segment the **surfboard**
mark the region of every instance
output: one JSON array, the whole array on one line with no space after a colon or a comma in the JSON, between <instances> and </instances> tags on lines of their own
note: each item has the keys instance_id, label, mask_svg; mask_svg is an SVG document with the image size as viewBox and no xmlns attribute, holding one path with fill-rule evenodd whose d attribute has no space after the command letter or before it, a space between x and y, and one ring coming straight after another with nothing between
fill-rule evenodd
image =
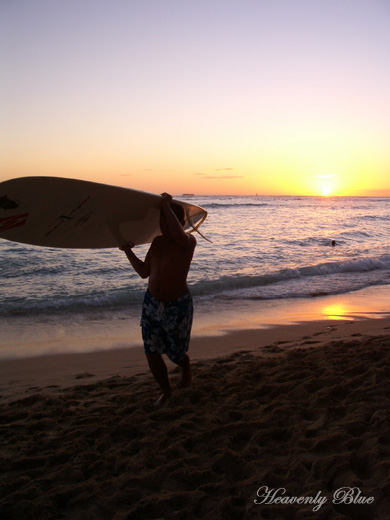
<instances>
[{"instance_id":1,"label":"surfboard","mask_svg":"<svg viewBox=\"0 0 390 520\"><path fill-rule=\"evenodd\" d=\"M162 196L137 190L81 180L56 177L23 177L0 182L0 237L12 241L40 246L59 248L113 248L132 242L136 245L149 243L160 234L159 220ZM198 228L205 220L207 212L201 207L178 200L172 200L184 208L186 221L184 228L190 231Z\"/></svg>"}]
</instances>

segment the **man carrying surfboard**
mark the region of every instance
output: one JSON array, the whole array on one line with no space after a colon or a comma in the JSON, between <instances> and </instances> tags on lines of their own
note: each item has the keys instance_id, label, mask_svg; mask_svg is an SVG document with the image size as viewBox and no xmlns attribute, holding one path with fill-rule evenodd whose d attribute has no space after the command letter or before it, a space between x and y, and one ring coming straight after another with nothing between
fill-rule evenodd
<instances>
[{"instance_id":1,"label":"man carrying surfboard","mask_svg":"<svg viewBox=\"0 0 390 520\"><path fill-rule=\"evenodd\" d=\"M184 230L185 217L183 208L179 205L172 202L172 198L169 194L163 193L162 206L160 214L160 228L162 234L154 239L144 261L138 258L133 251L134 244L130 243L122 247L135 271L143 278L149 278L148 285L143 304L141 322L144 347L149 366L153 375L163 391L162 395L155 404L160 407L172 394L167 368L162 354L166 354L172 362L182 367L181 387L190 386L192 378L191 374L190 359L187 353L189 345L192 324L193 310L192 298L187 283L187 278L196 245L196 238Z\"/></svg>"}]
</instances>

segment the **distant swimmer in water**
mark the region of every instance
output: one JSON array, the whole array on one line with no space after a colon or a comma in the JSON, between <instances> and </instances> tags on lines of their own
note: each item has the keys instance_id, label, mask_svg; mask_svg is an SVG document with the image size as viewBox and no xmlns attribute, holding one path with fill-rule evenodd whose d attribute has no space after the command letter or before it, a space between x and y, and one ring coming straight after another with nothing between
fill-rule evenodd
<instances>
[{"instance_id":1,"label":"distant swimmer in water","mask_svg":"<svg viewBox=\"0 0 390 520\"><path fill-rule=\"evenodd\" d=\"M332 247L335 247L336 245L336 241L334 240L333 239L331 243Z\"/></svg>"}]
</instances>

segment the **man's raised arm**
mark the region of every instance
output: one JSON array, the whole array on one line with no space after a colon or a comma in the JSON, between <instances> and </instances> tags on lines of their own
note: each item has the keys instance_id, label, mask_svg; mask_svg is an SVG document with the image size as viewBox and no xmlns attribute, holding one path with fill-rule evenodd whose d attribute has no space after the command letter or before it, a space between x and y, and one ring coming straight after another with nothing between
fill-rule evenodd
<instances>
[{"instance_id":1,"label":"man's raised arm","mask_svg":"<svg viewBox=\"0 0 390 520\"><path fill-rule=\"evenodd\" d=\"M141 278L145 278L149 277L150 273L150 256L148 251L146 256L145 261L140 260L135 254L132 250L134 243L129 243L119 248L124 251L129 261L133 267L136 272L138 273Z\"/></svg>"}]
</instances>

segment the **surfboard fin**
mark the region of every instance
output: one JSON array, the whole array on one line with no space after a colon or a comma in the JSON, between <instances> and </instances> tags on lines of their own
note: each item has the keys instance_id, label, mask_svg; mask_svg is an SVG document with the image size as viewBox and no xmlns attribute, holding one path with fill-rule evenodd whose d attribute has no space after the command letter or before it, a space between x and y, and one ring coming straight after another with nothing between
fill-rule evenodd
<instances>
[{"instance_id":1,"label":"surfboard fin","mask_svg":"<svg viewBox=\"0 0 390 520\"><path fill-rule=\"evenodd\" d=\"M206 218L207 215L207 213L195 227L187 215L187 220L189 224L190 224L192 228L191 233L195 231L196 232L204 239L209 242L212 243L212 240L206 237L198 230L199 226L203 223Z\"/></svg>"},{"instance_id":2,"label":"surfboard fin","mask_svg":"<svg viewBox=\"0 0 390 520\"><path fill-rule=\"evenodd\" d=\"M212 240L204 236L198 229L194 228L193 231L195 231L204 239L210 243L213 243Z\"/></svg>"}]
</instances>

